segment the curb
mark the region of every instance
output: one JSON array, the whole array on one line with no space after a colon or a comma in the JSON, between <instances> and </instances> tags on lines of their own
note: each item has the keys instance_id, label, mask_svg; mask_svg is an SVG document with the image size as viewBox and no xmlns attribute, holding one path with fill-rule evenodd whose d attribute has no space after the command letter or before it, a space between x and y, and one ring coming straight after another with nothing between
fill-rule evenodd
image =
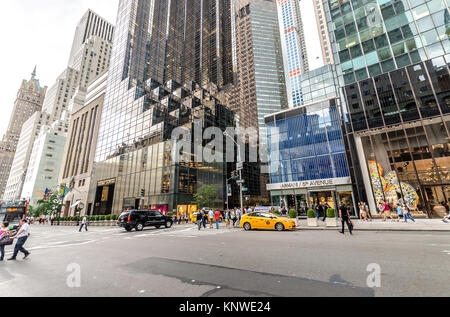
<instances>
[{"instance_id":1,"label":"curb","mask_svg":"<svg viewBox=\"0 0 450 317\"><path fill-rule=\"evenodd\" d=\"M389 229L385 228L366 228L368 229L355 228L354 231L357 232L361 232L365 231L372 232L450 232L450 228L448 229L418 229L420 228L414 229L415 228L407 229L399 229L393 228ZM321 228L313 227L298 227L294 230L297 231L337 231L340 229L337 227L319 227Z\"/></svg>"}]
</instances>

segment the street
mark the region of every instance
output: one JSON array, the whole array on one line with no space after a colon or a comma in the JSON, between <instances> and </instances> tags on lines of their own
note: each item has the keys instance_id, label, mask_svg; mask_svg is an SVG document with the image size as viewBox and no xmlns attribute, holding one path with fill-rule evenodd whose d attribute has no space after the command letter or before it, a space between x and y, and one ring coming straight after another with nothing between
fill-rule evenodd
<instances>
[{"instance_id":1,"label":"street","mask_svg":"<svg viewBox=\"0 0 450 317\"><path fill-rule=\"evenodd\" d=\"M240 229L199 230L193 225L183 225L161 230L149 228L141 232L126 232L120 228L102 227L91 227L88 232L79 233L77 227L56 227L32 225L30 238L25 246L32 253L29 259L24 261L21 253L16 262L0 262L0 284L3 296L21 297L48 296L67 296L182 297L216 296L225 297L261 297L284 296L300 297L353 296L449 296L450 275L448 271L450 256L450 243L448 233L407 232L357 232L353 236L340 234L336 231L311 231L279 232L256 231L246 232ZM368 267L372 264L378 265L381 270L380 288L369 288L367 281L370 274ZM7 258L11 253L13 247L7 247Z\"/></svg>"}]
</instances>

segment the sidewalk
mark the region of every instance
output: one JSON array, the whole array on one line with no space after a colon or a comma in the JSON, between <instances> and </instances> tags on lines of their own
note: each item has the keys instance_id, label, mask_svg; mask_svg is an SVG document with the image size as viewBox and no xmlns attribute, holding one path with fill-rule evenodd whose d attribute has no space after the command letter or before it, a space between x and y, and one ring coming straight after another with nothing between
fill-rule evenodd
<instances>
[{"instance_id":1,"label":"sidewalk","mask_svg":"<svg viewBox=\"0 0 450 317\"><path fill-rule=\"evenodd\" d=\"M375 220L372 222L365 222L358 220L352 220L355 225L355 231L393 231L406 232L411 231L422 232L450 232L450 223L447 224L437 219L416 219L416 224L408 220L408 223L400 222L392 222L390 219L385 222L381 220ZM341 224L338 220L338 227L326 227L326 223L319 221L319 227L307 227L307 220L300 220L297 230L341 230ZM346 232L348 229L346 225Z\"/></svg>"}]
</instances>

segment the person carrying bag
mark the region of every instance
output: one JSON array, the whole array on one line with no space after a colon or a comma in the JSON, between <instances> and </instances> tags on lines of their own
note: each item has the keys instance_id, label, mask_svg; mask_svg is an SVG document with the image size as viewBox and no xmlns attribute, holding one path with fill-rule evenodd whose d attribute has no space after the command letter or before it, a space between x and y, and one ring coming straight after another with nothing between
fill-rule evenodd
<instances>
[{"instance_id":1,"label":"person carrying bag","mask_svg":"<svg viewBox=\"0 0 450 317\"><path fill-rule=\"evenodd\" d=\"M13 243L13 239L10 238L9 224L7 223L3 223L0 230L0 261L2 261L4 260L5 250L4 251L5 246L12 245Z\"/></svg>"}]
</instances>

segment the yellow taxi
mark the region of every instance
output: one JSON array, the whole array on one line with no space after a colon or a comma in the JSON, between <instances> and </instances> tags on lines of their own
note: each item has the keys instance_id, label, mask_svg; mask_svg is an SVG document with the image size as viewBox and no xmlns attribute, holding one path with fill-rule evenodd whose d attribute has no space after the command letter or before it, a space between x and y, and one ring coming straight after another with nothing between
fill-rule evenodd
<instances>
[{"instance_id":1,"label":"yellow taxi","mask_svg":"<svg viewBox=\"0 0 450 317\"><path fill-rule=\"evenodd\" d=\"M272 213L264 212L253 212L243 216L240 225L243 228L247 231L255 229L275 230L278 231L292 230L296 228L296 224L294 220L286 217L282 217Z\"/></svg>"}]
</instances>

